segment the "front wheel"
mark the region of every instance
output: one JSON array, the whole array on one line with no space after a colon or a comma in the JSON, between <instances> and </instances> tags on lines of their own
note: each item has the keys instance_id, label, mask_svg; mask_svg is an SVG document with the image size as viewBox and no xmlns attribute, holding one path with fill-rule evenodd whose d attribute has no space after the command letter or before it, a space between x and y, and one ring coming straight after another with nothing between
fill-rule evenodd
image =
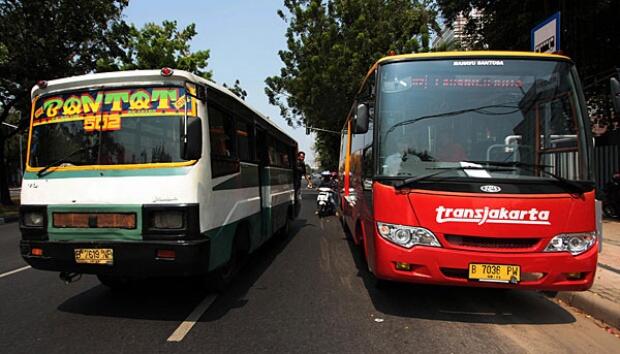
<instances>
[{"instance_id":1,"label":"front wheel","mask_svg":"<svg viewBox=\"0 0 620 354\"><path fill-rule=\"evenodd\" d=\"M603 212L606 217L611 218L617 218L619 217L618 213L616 209L613 205L606 203L604 203L603 206Z\"/></svg>"}]
</instances>

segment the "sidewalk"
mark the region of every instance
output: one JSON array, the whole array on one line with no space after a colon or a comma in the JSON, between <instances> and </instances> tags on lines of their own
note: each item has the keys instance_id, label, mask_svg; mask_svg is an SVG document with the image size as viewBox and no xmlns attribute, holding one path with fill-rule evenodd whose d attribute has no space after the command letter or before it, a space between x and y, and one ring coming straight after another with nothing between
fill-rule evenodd
<instances>
[{"instance_id":1,"label":"sidewalk","mask_svg":"<svg viewBox=\"0 0 620 354\"><path fill-rule=\"evenodd\" d=\"M604 322L616 328L620 328L620 221L614 220L603 220L603 252L599 254L598 263L598 267L593 287L589 290L584 292L562 292L558 294L558 298L564 302L581 310L595 318Z\"/></svg>"}]
</instances>

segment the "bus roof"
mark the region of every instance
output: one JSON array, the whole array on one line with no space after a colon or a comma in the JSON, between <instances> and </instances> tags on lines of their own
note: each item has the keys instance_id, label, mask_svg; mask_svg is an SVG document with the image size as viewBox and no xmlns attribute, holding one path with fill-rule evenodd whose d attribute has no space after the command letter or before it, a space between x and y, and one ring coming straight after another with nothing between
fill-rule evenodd
<instances>
[{"instance_id":1,"label":"bus roof","mask_svg":"<svg viewBox=\"0 0 620 354\"><path fill-rule=\"evenodd\" d=\"M449 51L445 52L415 53L387 56L380 59L372 66L384 64L388 62L397 61L417 60L449 58L487 57L492 58L513 58L544 59L552 59L566 61L572 61L569 57L563 55L520 51Z\"/></svg>"},{"instance_id":2,"label":"bus roof","mask_svg":"<svg viewBox=\"0 0 620 354\"><path fill-rule=\"evenodd\" d=\"M123 71L100 73L96 73L51 80L47 81L47 86L41 89L37 84L31 89L31 98L42 95L60 91L81 89L108 86L118 86L141 85L174 83L178 84L181 81L187 81L208 86L233 98L246 107L262 119L267 124L290 140L295 145L297 145L294 139L267 117L250 106L243 100L226 88L192 73L186 71L174 69L172 75L166 77L161 75L160 70L143 70Z\"/></svg>"}]
</instances>

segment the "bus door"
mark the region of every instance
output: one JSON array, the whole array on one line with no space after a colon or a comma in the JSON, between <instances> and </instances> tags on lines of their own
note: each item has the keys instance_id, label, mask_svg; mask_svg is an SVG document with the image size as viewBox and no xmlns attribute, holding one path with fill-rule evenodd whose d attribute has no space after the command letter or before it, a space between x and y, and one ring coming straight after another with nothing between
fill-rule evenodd
<instances>
[{"instance_id":1,"label":"bus door","mask_svg":"<svg viewBox=\"0 0 620 354\"><path fill-rule=\"evenodd\" d=\"M268 148L267 149L268 144L266 132L257 126L256 131L256 144L258 163L258 173L260 204L261 236L261 241L269 237L271 230L271 216L269 212L270 210L270 189L267 166L269 165Z\"/></svg>"}]
</instances>

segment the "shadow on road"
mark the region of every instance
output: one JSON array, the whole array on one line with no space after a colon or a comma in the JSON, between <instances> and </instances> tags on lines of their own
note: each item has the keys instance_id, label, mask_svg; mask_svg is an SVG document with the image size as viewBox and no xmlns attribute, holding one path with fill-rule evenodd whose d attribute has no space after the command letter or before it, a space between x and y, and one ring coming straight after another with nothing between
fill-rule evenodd
<instances>
[{"instance_id":1,"label":"shadow on road","mask_svg":"<svg viewBox=\"0 0 620 354\"><path fill-rule=\"evenodd\" d=\"M310 223L300 215L301 217L292 222L289 234L285 236L275 236L264 244L259 250L252 254L241 272L227 290L222 293L201 319L201 322L205 322L214 321L223 317L231 310L242 307L247 303L246 295L256 282L287 246L290 242L303 228L317 226Z\"/></svg>"},{"instance_id":2,"label":"shadow on road","mask_svg":"<svg viewBox=\"0 0 620 354\"><path fill-rule=\"evenodd\" d=\"M349 246L354 261L358 270L358 276L362 279L376 310L388 315L432 320L477 323L512 324L561 324L575 322L575 318L559 305L538 292L504 289L474 288L423 285L391 282L378 286L375 278L368 270L366 262L359 247L355 245L351 239L343 236L343 241Z\"/></svg>"},{"instance_id":3,"label":"shadow on road","mask_svg":"<svg viewBox=\"0 0 620 354\"><path fill-rule=\"evenodd\" d=\"M91 316L99 316L120 318L143 319L165 321L184 321L188 315L208 293L195 283L193 278L166 278L146 280L136 283L129 291L113 291L102 285L95 286L67 300L58 306L58 310L65 312ZM248 261L228 289L220 295L202 318L203 322L217 319L225 315L231 309L242 307L246 302L245 295L256 281L286 247L293 238L302 228L313 225L307 223L305 219L298 219L291 224L291 229L288 236L275 236L249 257Z\"/></svg>"}]
</instances>

